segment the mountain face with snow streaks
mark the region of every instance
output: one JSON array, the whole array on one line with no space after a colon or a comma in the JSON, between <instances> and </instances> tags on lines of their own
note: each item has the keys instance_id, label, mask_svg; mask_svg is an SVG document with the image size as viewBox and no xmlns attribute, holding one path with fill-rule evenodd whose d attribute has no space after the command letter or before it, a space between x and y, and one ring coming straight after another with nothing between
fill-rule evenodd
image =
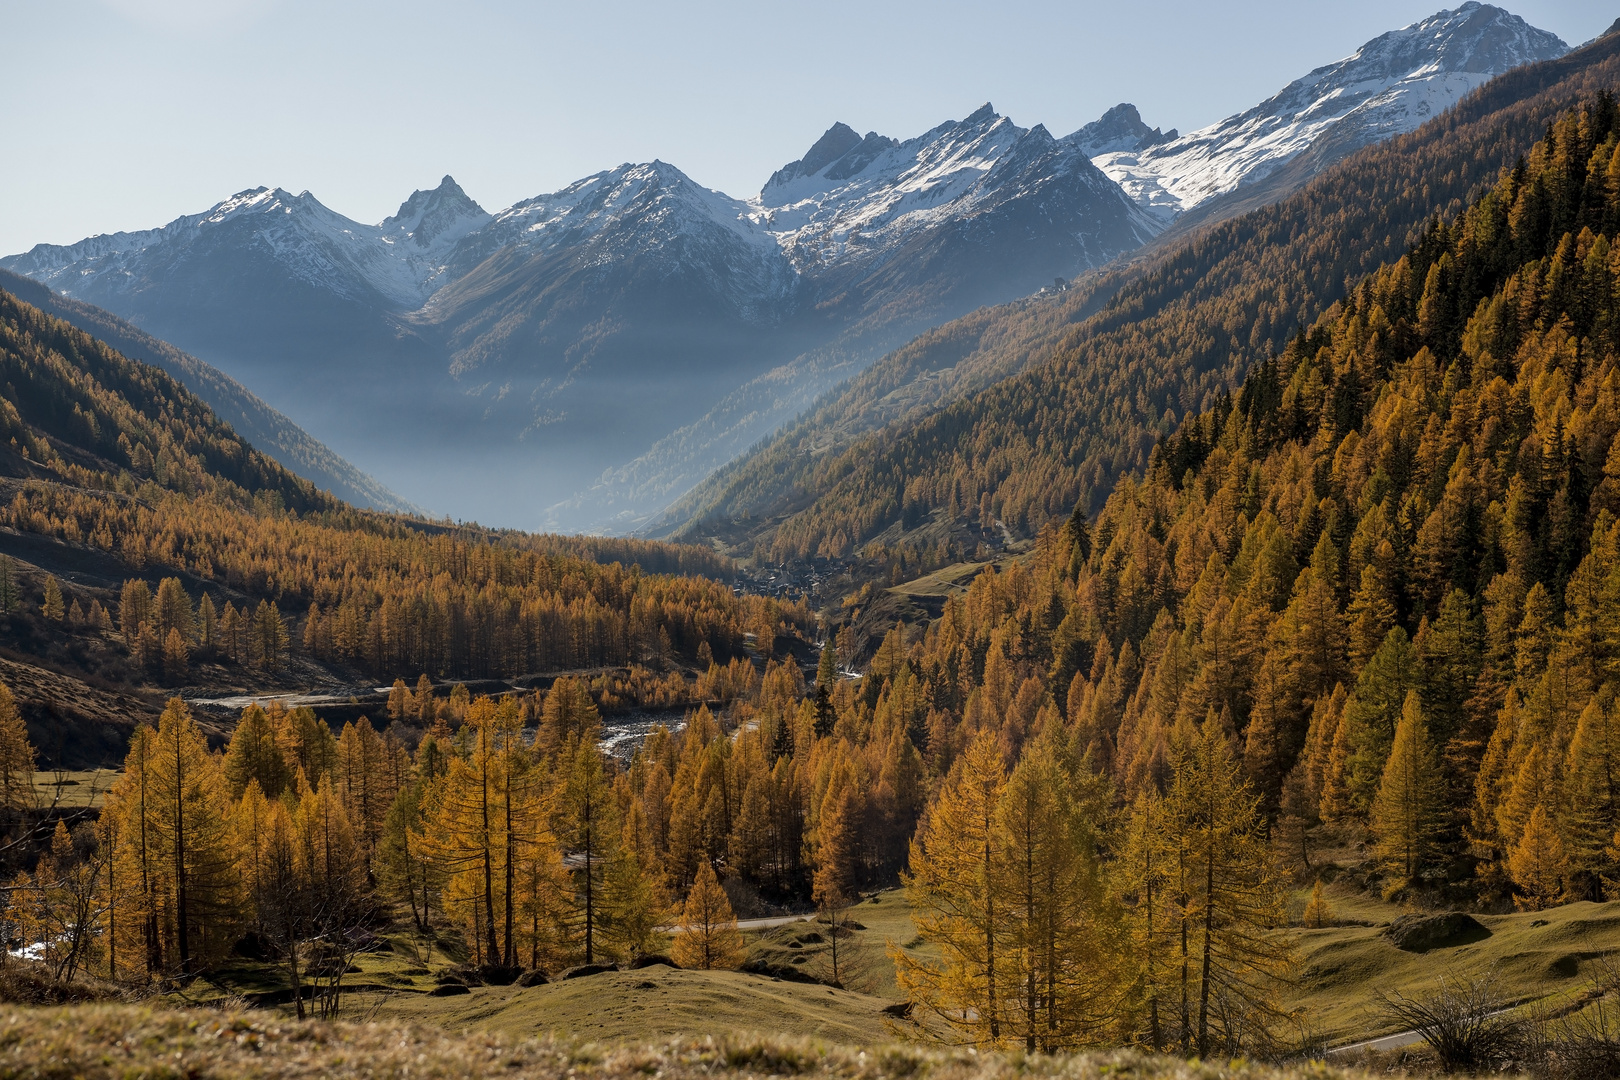
<instances>
[{"instance_id":1,"label":"mountain face with snow streaks","mask_svg":"<svg viewBox=\"0 0 1620 1080\"><path fill-rule=\"evenodd\" d=\"M903 143L872 133L856 142L853 131L840 123L828 131L801 160L776 172L751 205L753 218L773 234L801 274L830 283L833 293L870 276L903 252L915 256L920 239L948 233L965 240L974 233L988 255L1009 238L1021 246L1041 239L1020 228L1020 217L1033 212L1054 248L1067 247L1069 271L1092 267L1141 244L1159 230L1156 222L1118 198L1115 188L1079 147L1055 140L1042 125L1022 129L986 104L962 121L944 124ZM1031 278L1031 287L1046 283L1051 274Z\"/></svg>"},{"instance_id":2,"label":"mountain face with snow streaks","mask_svg":"<svg viewBox=\"0 0 1620 1080\"><path fill-rule=\"evenodd\" d=\"M1522 64L1555 59L1569 50L1560 39L1497 7L1470 2L1369 41L1349 57L1314 70L1256 107L1184 136L1144 147L1099 152L1094 162L1144 207L1167 220L1208 200L1267 177L1306 150L1330 139L1335 153L1319 157L1318 168L1374 142L1415 129L1493 77Z\"/></svg>"},{"instance_id":3,"label":"mountain face with snow streaks","mask_svg":"<svg viewBox=\"0 0 1620 1080\"><path fill-rule=\"evenodd\" d=\"M1157 232L1158 222L1132 205L1091 163L1083 148L1053 139L1044 127L1021 128L986 105L961 121L946 123L906 143L834 124L801 159L778 170L749 205L750 218L774 235L816 305L816 330L837 334L734 388L689 422L665 435L634 459L612 468L547 520L554 527L575 519L609 532L635 528L707 476L801 413L823 394L916 334L975 308L1022 296L1135 249Z\"/></svg>"}]
</instances>

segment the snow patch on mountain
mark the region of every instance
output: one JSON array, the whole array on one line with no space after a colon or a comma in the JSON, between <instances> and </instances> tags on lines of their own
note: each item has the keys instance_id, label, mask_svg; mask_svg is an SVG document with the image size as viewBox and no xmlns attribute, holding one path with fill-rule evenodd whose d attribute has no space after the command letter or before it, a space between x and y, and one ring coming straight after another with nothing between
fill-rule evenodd
<instances>
[{"instance_id":1,"label":"snow patch on mountain","mask_svg":"<svg viewBox=\"0 0 1620 1080\"><path fill-rule=\"evenodd\" d=\"M751 220L748 204L697 184L674 166L657 160L643 164L627 164L587 177L558 192L522 201L496 215L489 231L498 244L512 243L542 251L586 242L613 233L629 222L637 223L648 246L656 246L692 230L722 229L732 240L759 255L776 251L775 239Z\"/></svg>"},{"instance_id":2,"label":"snow patch on mountain","mask_svg":"<svg viewBox=\"0 0 1620 1080\"><path fill-rule=\"evenodd\" d=\"M1164 220L1244 184L1264 178L1331 132L1348 151L1415 129L1497 75L1524 63L1555 59L1569 50L1562 40L1501 9L1472 1L1374 39L1343 60L1318 68L1254 108L1187 135L1147 147L1110 150L1095 155L1095 164L1120 184L1136 202Z\"/></svg>"}]
</instances>

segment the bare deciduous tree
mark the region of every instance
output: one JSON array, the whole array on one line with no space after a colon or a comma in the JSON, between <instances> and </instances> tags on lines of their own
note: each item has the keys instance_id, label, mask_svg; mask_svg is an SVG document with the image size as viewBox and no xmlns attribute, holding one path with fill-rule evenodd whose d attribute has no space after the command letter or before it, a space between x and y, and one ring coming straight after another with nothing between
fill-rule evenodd
<instances>
[{"instance_id":1,"label":"bare deciduous tree","mask_svg":"<svg viewBox=\"0 0 1620 1080\"><path fill-rule=\"evenodd\" d=\"M1514 1060L1525 1047L1527 1034L1524 1019L1512 1013L1513 1004L1499 994L1493 972L1475 978L1454 973L1442 975L1433 991L1412 998L1397 992L1377 994L1378 1009L1383 1017L1415 1032L1435 1053L1445 1071L1486 1069Z\"/></svg>"}]
</instances>

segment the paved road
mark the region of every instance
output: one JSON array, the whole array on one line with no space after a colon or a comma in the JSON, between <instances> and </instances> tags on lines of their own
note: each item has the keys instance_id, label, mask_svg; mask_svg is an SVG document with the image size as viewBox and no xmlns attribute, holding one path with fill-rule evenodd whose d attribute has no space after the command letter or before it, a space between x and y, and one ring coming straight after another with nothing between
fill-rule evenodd
<instances>
[{"instance_id":1,"label":"paved road","mask_svg":"<svg viewBox=\"0 0 1620 1080\"><path fill-rule=\"evenodd\" d=\"M795 915L738 920L737 925L740 930L762 929L780 926L802 921L808 923L816 917L812 914ZM681 932L679 926L670 925L657 928L660 932L671 933Z\"/></svg>"},{"instance_id":2,"label":"paved road","mask_svg":"<svg viewBox=\"0 0 1620 1080\"><path fill-rule=\"evenodd\" d=\"M741 930L770 928L801 921L809 922L815 919L814 915L807 914L739 920L737 926Z\"/></svg>"},{"instance_id":3,"label":"paved road","mask_svg":"<svg viewBox=\"0 0 1620 1080\"><path fill-rule=\"evenodd\" d=\"M1422 1042L1422 1035L1416 1029L1334 1048L1326 1051L1327 1056L1365 1050L1382 1051L1400 1048Z\"/></svg>"}]
</instances>

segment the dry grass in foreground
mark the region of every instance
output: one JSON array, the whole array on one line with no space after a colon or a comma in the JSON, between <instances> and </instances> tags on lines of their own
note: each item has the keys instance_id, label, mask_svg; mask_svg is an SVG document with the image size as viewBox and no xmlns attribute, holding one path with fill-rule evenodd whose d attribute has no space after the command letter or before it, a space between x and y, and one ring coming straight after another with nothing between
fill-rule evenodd
<instances>
[{"instance_id":1,"label":"dry grass in foreground","mask_svg":"<svg viewBox=\"0 0 1620 1080\"><path fill-rule=\"evenodd\" d=\"M1314 1063L1289 1070L1239 1062L1191 1062L1124 1051L1057 1058L1028 1058L941 1051L914 1046L891 1046L863 1051L814 1042L743 1036L678 1040L653 1046L614 1048L552 1040L515 1041L484 1033L456 1035L428 1027L375 1023L295 1022L264 1012L173 1010L134 1005L82 1005L52 1008L5 1007L0 1013L0 1078L182 1078L200 1080L235 1078L413 1078L509 1077L617 1080L653 1076L666 1080L690 1078L796 1076L865 1080L929 1077L933 1080L987 1080L1000 1077L1137 1078L1144 1080L1262 1080L1361 1076Z\"/></svg>"}]
</instances>

